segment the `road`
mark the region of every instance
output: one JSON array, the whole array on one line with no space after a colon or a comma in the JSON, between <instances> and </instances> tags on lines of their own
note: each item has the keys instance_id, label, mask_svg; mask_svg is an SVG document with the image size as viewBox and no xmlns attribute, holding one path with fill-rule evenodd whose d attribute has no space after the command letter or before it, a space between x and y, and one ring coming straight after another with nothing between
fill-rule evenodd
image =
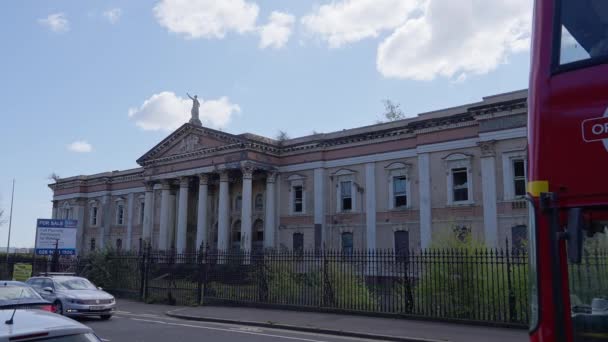
<instances>
[{"instance_id":1,"label":"road","mask_svg":"<svg viewBox=\"0 0 608 342\"><path fill-rule=\"evenodd\" d=\"M259 342L263 341L270 342L290 341L295 342L340 342L371 341L371 340L289 331L236 325L188 321L171 318L159 313L124 311L119 310L111 320L105 321L93 318L80 320L81 322L91 327L104 342L116 341L151 342L160 341L164 342L171 341L200 341L219 342L228 341Z\"/></svg>"}]
</instances>

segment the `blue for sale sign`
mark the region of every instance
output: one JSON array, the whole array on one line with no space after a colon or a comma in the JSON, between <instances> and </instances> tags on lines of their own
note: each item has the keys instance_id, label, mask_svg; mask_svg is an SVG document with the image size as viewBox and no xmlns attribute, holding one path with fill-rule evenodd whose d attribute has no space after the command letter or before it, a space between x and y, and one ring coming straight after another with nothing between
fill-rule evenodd
<instances>
[{"instance_id":1,"label":"blue for sale sign","mask_svg":"<svg viewBox=\"0 0 608 342\"><path fill-rule=\"evenodd\" d=\"M54 254L56 247L60 255L76 255L76 242L77 220L37 219L36 242L36 255L52 255Z\"/></svg>"}]
</instances>

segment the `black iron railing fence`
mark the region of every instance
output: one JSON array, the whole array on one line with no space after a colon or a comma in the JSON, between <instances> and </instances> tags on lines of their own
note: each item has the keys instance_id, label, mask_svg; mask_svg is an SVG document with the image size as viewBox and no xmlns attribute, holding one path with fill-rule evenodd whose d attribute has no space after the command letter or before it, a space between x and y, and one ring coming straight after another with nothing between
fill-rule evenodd
<instances>
[{"instance_id":1,"label":"black iron railing fence","mask_svg":"<svg viewBox=\"0 0 608 342\"><path fill-rule=\"evenodd\" d=\"M355 251L348 253L340 251L274 251L254 252L201 250L197 253L183 253L159 252L148 249L133 254L112 252L96 253L83 258L73 259L61 258L57 260L42 258L11 256L8 261L0 259L0 275L4 280L11 277L14 263L23 262L32 264L34 273L51 272L72 272L89 278L96 284L118 296L177 305L223 304L286 307L298 309L321 310L470 321L514 325L526 325L528 317L528 262L526 253L510 250L507 245L505 249L431 249L397 254L391 250Z\"/></svg>"},{"instance_id":2,"label":"black iron railing fence","mask_svg":"<svg viewBox=\"0 0 608 342\"><path fill-rule=\"evenodd\" d=\"M335 311L461 321L518 326L526 326L528 319L528 256L522 249L510 249L507 244L504 249L430 249L397 254L391 250L357 251L347 253L340 251L275 251L253 252L201 250L197 253L185 253L159 252L148 249L134 253L123 253L112 251L98 252L82 258L51 258L20 255L0 256L0 279L11 279L15 263L31 264L34 274L49 272L70 272L87 277L97 285L121 297L179 305L221 304L267 306L312 310ZM600 293L608 293L608 251L586 249L581 264L568 266L572 306L584 306Z\"/></svg>"}]
</instances>

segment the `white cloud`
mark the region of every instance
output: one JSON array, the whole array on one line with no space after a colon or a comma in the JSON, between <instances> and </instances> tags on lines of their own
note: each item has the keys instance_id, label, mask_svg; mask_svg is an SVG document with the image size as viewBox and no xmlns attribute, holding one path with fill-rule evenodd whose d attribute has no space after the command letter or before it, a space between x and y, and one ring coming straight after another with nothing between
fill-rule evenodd
<instances>
[{"instance_id":1,"label":"white cloud","mask_svg":"<svg viewBox=\"0 0 608 342\"><path fill-rule=\"evenodd\" d=\"M122 10L119 8L113 8L107 10L103 12L103 16L112 24L116 24L122 15Z\"/></svg>"},{"instance_id":2,"label":"white cloud","mask_svg":"<svg viewBox=\"0 0 608 342\"><path fill-rule=\"evenodd\" d=\"M131 108L128 113L129 117L134 120L137 126L144 130L159 130L172 131L191 119L190 111L192 107L192 101L187 98L183 98L178 96L172 92L165 91L154 95L149 98L138 108ZM240 107L236 104L231 103L227 97L222 97L215 100L204 100L199 97L200 106L199 111L199 118L205 126L216 128L226 127L233 115L241 111Z\"/></svg>"},{"instance_id":3,"label":"white cloud","mask_svg":"<svg viewBox=\"0 0 608 342\"><path fill-rule=\"evenodd\" d=\"M69 151L80 153L87 153L92 152L93 149L91 144L84 140L77 140L66 146Z\"/></svg>"},{"instance_id":4,"label":"white cloud","mask_svg":"<svg viewBox=\"0 0 608 342\"><path fill-rule=\"evenodd\" d=\"M38 19L38 23L50 29L51 31L59 33L66 32L69 30L69 21L64 13L55 13L47 16L46 18Z\"/></svg>"},{"instance_id":5,"label":"white cloud","mask_svg":"<svg viewBox=\"0 0 608 342\"><path fill-rule=\"evenodd\" d=\"M348 43L359 41L363 39L377 37L381 32L393 29L403 24L411 16L421 9L426 0L342 0L318 7L314 12L303 17L301 21L305 28L311 33L319 36L328 43L330 47L336 48Z\"/></svg>"},{"instance_id":6,"label":"white cloud","mask_svg":"<svg viewBox=\"0 0 608 342\"><path fill-rule=\"evenodd\" d=\"M432 80L439 76L450 78L457 77L455 82L463 82L469 74L483 74L493 70L499 65L505 62L510 55L528 49L530 39L532 2L528 0L491 1L483 0L429 0L421 16L408 20L381 43L377 52L377 68L386 77L420 80Z\"/></svg>"},{"instance_id":7,"label":"white cloud","mask_svg":"<svg viewBox=\"0 0 608 342\"><path fill-rule=\"evenodd\" d=\"M184 35L187 38L193 39L198 38L210 38L223 39L228 32L244 33L255 30L257 17L259 12L258 4L241 0L162 0L153 8L156 18L160 25L166 28L171 32Z\"/></svg>"},{"instance_id":8,"label":"white cloud","mask_svg":"<svg viewBox=\"0 0 608 342\"><path fill-rule=\"evenodd\" d=\"M277 49L283 47L288 41L292 31L295 20L294 16L290 14L276 11L273 11L270 16L268 24L260 27L260 48L272 47Z\"/></svg>"}]
</instances>

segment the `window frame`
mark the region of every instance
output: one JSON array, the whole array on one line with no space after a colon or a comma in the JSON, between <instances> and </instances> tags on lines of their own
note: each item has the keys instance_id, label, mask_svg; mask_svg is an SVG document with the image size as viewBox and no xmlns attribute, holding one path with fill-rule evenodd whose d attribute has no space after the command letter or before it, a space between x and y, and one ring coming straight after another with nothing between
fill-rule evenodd
<instances>
[{"instance_id":1,"label":"window frame","mask_svg":"<svg viewBox=\"0 0 608 342\"><path fill-rule=\"evenodd\" d=\"M516 196L515 191L514 161L519 160L523 160L524 166L525 181L527 185L528 176L527 171L527 154L525 150L516 150L514 151L504 152L502 155L503 188L503 197L505 201L511 201L515 200L524 199L526 195L520 196Z\"/></svg>"},{"instance_id":2,"label":"window frame","mask_svg":"<svg viewBox=\"0 0 608 342\"><path fill-rule=\"evenodd\" d=\"M472 156L461 153L453 153L444 158L446 166L447 188L447 202L448 206L470 205L474 203L474 185L473 187L474 178L472 172ZM460 200L458 201L454 200L454 190L453 177L454 173L453 171L459 169L466 169L467 183L467 200Z\"/></svg>"},{"instance_id":3,"label":"window frame","mask_svg":"<svg viewBox=\"0 0 608 342\"><path fill-rule=\"evenodd\" d=\"M89 250L91 251L95 251L96 249L96 240L95 238L91 238L89 241Z\"/></svg>"},{"instance_id":4,"label":"window frame","mask_svg":"<svg viewBox=\"0 0 608 342\"><path fill-rule=\"evenodd\" d=\"M99 224L99 209L100 209L98 201L94 200L89 202L90 206L89 215L89 225L92 227L97 227Z\"/></svg>"},{"instance_id":5,"label":"window frame","mask_svg":"<svg viewBox=\"0 0 608 342\"><path fill-rule=\"evenodd\" d=\"M119 198L115 200L115 221L114 221L116 225L121 226L125 225L125 201L123 198Z\"/></svg>"},{"instance_id":6,"label":"window frame","mask_svg":"<svg viewBox=\"0 0 608 342\"><path fill-rule=\"evenodd\" d=\"M394 162L386 167L388 180L388 210L403 210L412 208L411 191L410 166L411 165L399 162ZM396 205L395 184L395 179L400 177L405 177L405 187L406 205L397 207Z\"/></svg>"},{"instance_id":7,"label":"window frame","mask_svg":"<svg viewBox=\"0 0 608 342\"><path fill-rule=\"evenodd\" d=\"M293 193L292 212L295 214L302 214L304 211L304 190L302 185L293 185L292 188ZM299 200L297 194L299 190L300 194ZM300 207L298 211L298 203Z\"/></svg>"},{"instance_id":8,"label":"window frame","mask_svg":"<svg viewBox=\"0 0 608 342\"><path fill-rule=\"evenodd\" d=\"M552 75L556 75L562 73L604 64L608 63L608 55L593 59L587 59L575 61L563 64L560 64L561 54L562 24L562 15L563 0L557 0L555 3L553 17L553 32L551 64L551 71Z\"/></svg>"},{"instance_id":9,"label":"window frame","mask_svg":"<svg viewBox=\"0 0 608 342\"><path fill-rule=\"evenodd\" d=\"M288 192L289 190L289 215L291 216L306 215L307 211L307 207L306 203L307 199L306 182L305 183L306 178L298 173L287 178L289 185ZM295 187L301 187L302 193L302 210L298 212L295 207L296 207Z\"/></svg>"}]
</instances>

